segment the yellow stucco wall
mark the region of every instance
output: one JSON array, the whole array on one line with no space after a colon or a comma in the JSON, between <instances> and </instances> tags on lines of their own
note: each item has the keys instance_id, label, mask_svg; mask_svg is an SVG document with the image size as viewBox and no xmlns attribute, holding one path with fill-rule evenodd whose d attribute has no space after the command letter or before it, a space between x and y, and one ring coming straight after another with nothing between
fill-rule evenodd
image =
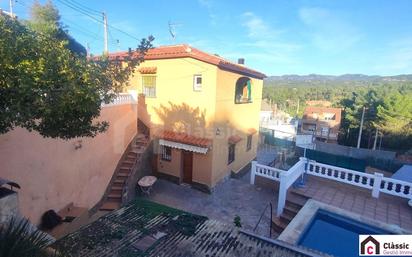
<instances>
[{"instance_id":1,"label":"yellow stucco wall","mask_svg":"<svg viewBox=\"0 0 412 257\"><path fill-rule=\"evenodd\" d=\"M147 111L150 116L151 122L150 126L152 135L157 129L163 129L186 133L195 136L213 139L213 145L206 155L198 154L193 154L193 181L212 187L222 178L232 171L237 172L256 156L258 138L256 133L253 137L251 150L246 151L247 133L249 128L259 129L259 113L261 102L263 81L252 77L252 103L234 104L235 89L236 81L244 75L222 70L215 66L190 58L177 58L175 59L151 60L143 62L139 68L146 67L156 67L156 98L146 97ZM181 155L180 150L174 149L172 153L172 161L167 163L158 159L158 171L177 177L181 177ZM242 141L236 145L235 161L229 165L227 164L228 154L228 137L235 134L242 137ZM142 75L137 70L130 82L130 89L142 93ZM193 79L196 74L202 74L202 91L198 92L193 90ZM218 127L221 135L215 134Z\"/></svg>"},{"instance_id":2,"label":"yellow stucco wall","mask_svg":"<svg viewBox=\"0 0 412 257\"><path fill-rule=\"evenodd\" d=\"M232 171L237 172L250 162L256 156L258 141L258 137L255 133L252 138L252 149L246 152L248 129L253 128L259 131L259 112L261 104L263 81L259 79L251 78L252 84L252 102L243 104L235 104L234 101L236 80L244 76L239 74L225 71L219 69L217 75L216 110L220 110L215 113L215 125L221 132L221 136L216 136L213 142L213 169L212 186ZM233 135L238 135L243 139L235 145L235 161L228 165L228 138Z\"/></svg>"}]
</instances>

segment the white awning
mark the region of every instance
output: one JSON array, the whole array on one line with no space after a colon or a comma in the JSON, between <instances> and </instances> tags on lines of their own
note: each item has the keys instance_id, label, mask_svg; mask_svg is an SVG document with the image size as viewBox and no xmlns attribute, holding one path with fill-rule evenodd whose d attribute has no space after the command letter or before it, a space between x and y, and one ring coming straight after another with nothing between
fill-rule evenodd
<instances>
[{"instance_id":1,"label":"white awning","mask_svg":"<svg viewBox=\"0 0 412 257\"><path fill-rule=\"evenodd\" d=\"M159 139L159 144L165 146L171 147L173 148L185 150L197 153L206 154L208 150L208 148L190 145L176 142L166 140L162 139Z\"/></svg>"}]
</instances>

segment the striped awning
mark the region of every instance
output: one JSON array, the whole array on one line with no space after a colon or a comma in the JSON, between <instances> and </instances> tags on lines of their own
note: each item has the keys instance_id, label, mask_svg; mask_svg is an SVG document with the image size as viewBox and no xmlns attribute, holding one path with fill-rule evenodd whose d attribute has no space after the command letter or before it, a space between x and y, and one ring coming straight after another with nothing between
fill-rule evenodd
<instances>
[{"instance_id":1,"label":"striped awning","mask_svg":"<svg viewBox=\"0 0 412 257\"><path fill-rule=\"evenodd\" d=\"M163 139L159 139L159 144L161 145L184 150L197 153L206 154L208 150L208 148L204 147L196 146L182 143L176 142L171 141Z\"/></svg>"}]
</instances>

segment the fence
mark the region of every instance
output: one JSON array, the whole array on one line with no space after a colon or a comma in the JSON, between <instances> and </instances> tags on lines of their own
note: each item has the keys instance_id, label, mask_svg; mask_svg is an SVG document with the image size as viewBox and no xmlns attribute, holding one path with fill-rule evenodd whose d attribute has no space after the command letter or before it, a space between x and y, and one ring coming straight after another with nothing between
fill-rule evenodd
<instances>
[{"instance_id":1,"label":"fence","mask_svg":"<svg viewBox=\"0 0 412 257\"><path fill-rule=\"evenodd\" d=\"M292 167L288 170L281 170L259 164L254 161L252 162L251 177L250 183L254 184L255 180L255 176L260 176L265 177L280 183L279 190L277 212L277 216L281 215L285 206L287 191L292 184L304 173L340 182L370 190L372 190L372 197L379 198L380 192L403 198L412 199L412 183L385 177L380 173L369 174L357 171L321 163L301 157L300 160Z\"/></svg>"},{"instance_id":2,"label":"fence","mask_svg":"<svg viewBox=\"0 0 412 257\"><path fill-rule=\"evenodd\" d=\"M372 158L377 158L381 159L392 160L396 158L396 153L392 151L376 150L367 149L361 148L357 148L353 147L327 143L316 141L316 150L342 156L357 158L361 159Z\"/></svg>"},{"instance_id":3,"label":"fence","mask_svg":"<svg viewBox=\"0 0 412 257\"><path fill-rule=\"evenodd\" d=\"M264 135L264 143L267 144L275 146L283 147L284 148L289 148L294 147L295 143L294 141L287 140L274 137L273 132L273 130L266 129L262 128L260 128L260 134L263 135Z\"/></svg>"},{"instance_id":4,"label":"fence","mask_svg":"<svg viewBox=\"0 0 412 257\"><path fill-rule=\"evenodd\" d=\"M367 165L367 163L365 160L349 157L337 155L332 154L319 151L310 149L306 149L306 156L303 157L305 157L311 160L314 160L318 162L331 165L340 167L359 171L364 172ZM296 147L296 151L299 156L303 156L304 155L304 149L299 147Z\"/></svg>"}]
</instances>

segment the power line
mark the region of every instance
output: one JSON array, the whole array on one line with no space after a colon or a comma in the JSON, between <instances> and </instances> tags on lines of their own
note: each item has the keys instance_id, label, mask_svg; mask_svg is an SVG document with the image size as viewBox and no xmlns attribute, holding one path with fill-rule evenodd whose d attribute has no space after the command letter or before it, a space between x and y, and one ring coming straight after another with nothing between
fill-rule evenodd
<instances>
[{"instance_id":1,"label":"power line","mask_svg":"<svg viewBox=\"0 0 412 257\"><path fill-rule=\"evenodd\" d=\"M74 0L65 0L71 3L75 6L76 6L81 9L86 11L87 12L93 12L99 14L101 14L101 12L99 11L86 6Z\"/></svg>"},{"instance_id":2,"label":"power line","mask_svg":"<svg viewBox=\"0 0 412 257\"><path fill-rule=\"evenodd\" d=\"M92 14L89 12L79 8L69 2L65 2L68 0L57 0L57 1L73 10L74 10L82 14L87 16L93 20L104 25L104 24L103 20L98 19L94 16L92 16L96 14ZM140 39L134 36L129 33L122 30L112 25L108 24L108 28L109 27L115 30L136 40L140 40ZM104 13L99 13L102 14Z\"/></svg>"}]
</instances>

